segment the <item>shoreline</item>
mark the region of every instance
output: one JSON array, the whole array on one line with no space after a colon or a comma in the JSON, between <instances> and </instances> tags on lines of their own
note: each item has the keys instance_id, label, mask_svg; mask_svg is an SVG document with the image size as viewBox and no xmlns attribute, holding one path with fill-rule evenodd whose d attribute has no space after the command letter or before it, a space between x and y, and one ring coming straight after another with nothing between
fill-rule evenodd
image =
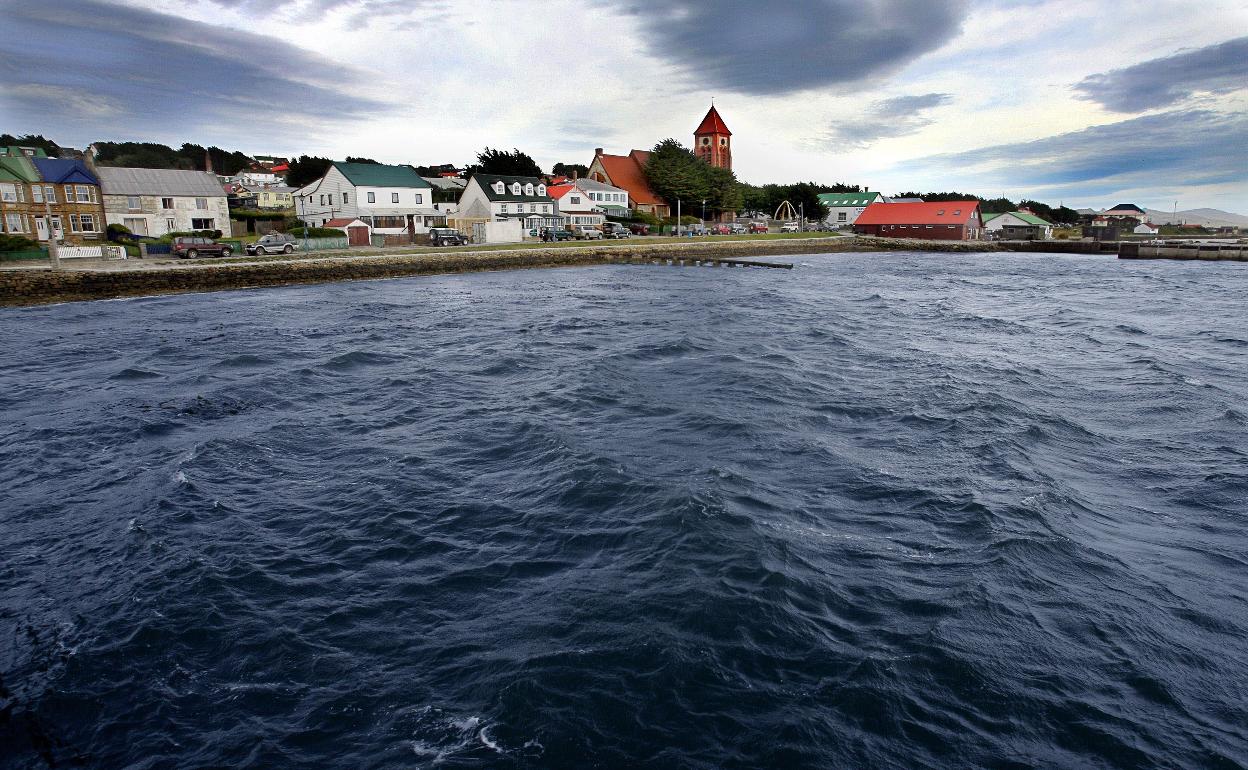
<instances>
[{"instance_id":1,"label":"shoreline","mask_svg":"<svg viewBox=\"0 0 1248 770\"><path fill-rule=\"evenodd\" d=\"M643 242L586 245L579 247L479 250L444 253L421 253L281 258L250 261L130 262L85 264L54 270L46 266L0 270L0 306L28 306L78 301L359 280L520 269L597 265L646 260L732 258L889 251L1000 252L995 244L979 242L921 241L841 236L774 240Z\"/></svg>"}]
</instances>

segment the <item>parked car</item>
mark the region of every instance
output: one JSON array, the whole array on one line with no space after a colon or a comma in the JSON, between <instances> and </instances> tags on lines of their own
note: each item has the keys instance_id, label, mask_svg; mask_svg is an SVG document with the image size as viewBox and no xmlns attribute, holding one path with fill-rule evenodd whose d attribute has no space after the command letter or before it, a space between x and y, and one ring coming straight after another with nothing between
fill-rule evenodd
<instances>
[{"instance_id":1,"label":"parked car","mask_svg":"<svg viewBox=\"0 0 1248 770\"><path fill-rule=\"evenodd\" d=\"M245 246L246 253L250 255L262 255L272 253L291 253L299 246L293 236L281 233L270 233L263 236L255 242Z\"/></svg>"},{"instance_id":2,"label":"parked car","mask_svg":"<svg viewBox=\"0 0 1248 770\"><path fill-rule=\"evenodd\" d=\"M578 225L572 225L572 230L573 234L576 239L601 239L603 236L603 232L595 227L588 225Z\"/></svg>"},{"instance_id":3,"label":"parked car","mask_svg":"<svg viewBox=\"0 0 1248 770\"><path fill-rule=\"evenodd\" d=\"M633 235L644 236L650 234L650 226L643 223L634 223L629 226L629 229Z\"/></svg>"},{"instance_id":4,"label":"parked car","mask_svg":"<svg viewBox=\"0 0 1248 770\"><path fill-rule=\"evenodd\" d=\"M735 222L728 225L731 234L745 234L749 231L745 224Z\"/></svg>"},{"instance_id":5,"label":"parked car","mask_svg":"<svg viewBox=\"0 0 1248 770\"><path fill-rule=\"evenodd\" d=\"M704 236L709 235L709 232L705 226L701 224L693 224L691 225L683 226L680 231L682 236Z\"/></svg>"},{"instance_id":6,"label":"parked car","mask_svg":"<svg viewBox=\"0 0 1248 770\"><path fill-rule=\"evenodd\" d=\"M769 233L769 228L767 224L763 222L751 222L748 228L748 232L752 234L757 233Z\"/></svg>"},{"instance_id":7,"label":"parked car","mask_svg":"<svg viewBox=\"0 0 1248 770\"><path fill-rule=\"evenodd\" d=\"M571 230L563 229L555 229L550 231L551 240L556 241L572 240L575 236Z\"/></svg>"},{"instance_id":8,"label":"parked car","mask_svg":"<svg viewBox=\"0 0 1248 770\"><path fill-rule=\"evenodd\" d=\"M800 232L801 228L798 222L786 222L781 226L780 232L785 233L793 233Z\"/></svg>"},{"instance_id":9,"label":"parked car","mask_svg":"<svg viewBox=\"0 0 1248 770\"><path fill-rule=\"evenodd\" d=\"M229 257L233 252L233 247L228 244L221 244L210 238L202 237L176 237L171 242L171 253L180 258L196 258L200 256L212 256Z\"/></svg>"},{"instance_id":10,"label":"parked car","mask_svg":"<svg viewBox=\"0 0 1248 770\"><path fill-rule=\"evenodd\" d=\"M606 222L603 226L603 231L604 237L612 239L622 239L631 237L632 233L628 227L620 223L614 222Z\"/></svg>"},{"instance_id":11,"label":"parked car","mask_svg":"<svg viewBox=\"0 0 1248 770\"><path fill-rule=\"evenodd\" d=\"M462 246L469 244L469 239L462 233L452 228L430 228L429 232L430 242L434 246Z\"/></svg>"},{"instance_id":12,"label":"parked car","mask_svg":"<svg viewBox=\"0 0 1248 770\"><path fill-rule=\"evenodd\" d=\"M721 223L713 226L711 229L712 234L721 235L728 235L733 232L728 224Z\"/></svg>"}]
</instances>

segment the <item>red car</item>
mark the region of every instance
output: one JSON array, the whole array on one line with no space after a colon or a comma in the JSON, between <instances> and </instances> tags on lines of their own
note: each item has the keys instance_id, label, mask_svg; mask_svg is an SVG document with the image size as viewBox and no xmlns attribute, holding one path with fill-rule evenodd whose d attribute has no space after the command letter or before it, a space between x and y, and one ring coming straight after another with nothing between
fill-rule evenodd
<instances>
[{"instance_id":1,"label":"red car","mask_svg":"<svg viewBox=\"0 0 1248 770\"><path fill-rule=\"evenodd\" d=\"M196 258L200 256L214 256L229 257L232 253L232 247L227 244L221 244L209 238L201 237L175 237L171 243L171 251L173 255L182 258Z\"/></svg>"},{"instance_id":2,"label":"red car","mask_svg":"<svg viewBox=\"0 0 1248 770\"><path fill-rule=\"evenodd\" d=\"M766 223L758 222L751 222L749 226L749 233L769 233L769 228Z\"/></svg>"},{"instance_id":3,"label":"red car","mask_svg":"<svg viewBox=\"0 0 1248 770\"><path fill-rule=\"evenodd\" d=\"M629 225L629 230L635 235L649 235L649 225L638 223Z\"/></svg>"},{"instance_id":4,"label":"red car","mask_svg":"<svg viewBox=\"0 0 1248 770\"><path fill-rule=\"evenodd\" d=\"M712 234L723 235L728 235L732 234L732 228L727 224L721 224L715 225L712 229Z\"/></svg>"}]
</instances>

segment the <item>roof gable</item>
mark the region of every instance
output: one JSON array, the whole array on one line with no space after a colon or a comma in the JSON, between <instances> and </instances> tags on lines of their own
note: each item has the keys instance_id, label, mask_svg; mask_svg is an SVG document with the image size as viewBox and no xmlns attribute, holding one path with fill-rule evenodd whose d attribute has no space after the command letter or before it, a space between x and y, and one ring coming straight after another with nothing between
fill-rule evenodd
<instances>
[{"instance_id":1,"label":"roof gable","mask_svg":"<svg viewBox=\"0 0 1248 770\"><path fill-rule=\"evenodd\" d=\"M353 186L386 187L430 189L433 187L419 175L414 168L408 165L394 165L338 162L332 164Z\"/></svg>"},{"instance_id":2,"label":"roof gable","mask_svg":"<svg viewBox=\"0 0 1248 770\"><path fill-rule=\"evenodd\" d=\"M89 171L83 161L76 159L57 159L36 157L31 159L43 181L62 184L67 183L74 183L98 185L99 181L97 177Z\"/></svg>"},{"instance_id":3,"label":"roof gable","mask_svg":"<svg viewBox=\"0 0 1248 770\"><path fill-rule=\"evenodd\" d=\"M126 195L222 197L226 194L216 176L203 171L114 167L101 166L97 169L103 194Z\"/></svg>"},{"instance_id":4,"label":"roof gable","mask_svg":"<svg viewBox=\"0 0 1248 770\"><path fill-rule=\"evenodd\" d=\"M948 224L953 225L970 224L978 213L979 205L978 201L946 201L941 202L888 203L876 202L867 207L855 224L860 225L903 224Z\"/></svg>"},{"instance_id":5,"label":"roof gable","mask_svg":"<svg viewBox=\"0 0 1248 770\"><path fill-rule=\"evenodd\" d=\"M0 180L15 182L36 182L41 180L39 174L30 159L22 155L14 155L12 156L0 156Z\"/></svg>"},{"instance_id":6,"label":"roof gable","mask_svg":"<svg viewBox=\"0 0 1248 770\"><path fill-rule=\"evenodd\" d=\"M694 132L695 136L705 134L717 134L731 136L732 132L727 127L713 104L710 109L698 127Z\"/></svg>"},{"instance_id":7,"label":"roof gable","mask_svg":"<svg viewBox=\"0 0 1248 770\"><path fill-rule=\"evenodd\" d=\"M610 155L604 154L596 156L595 161L601 165L612 185L625 190L636 203L647 205L662 205L666 203L654 193L649 187L644 174L644 166L648 161L650 153L646 151L634 150L627 156Z\"/></svg>"}]
</instances>

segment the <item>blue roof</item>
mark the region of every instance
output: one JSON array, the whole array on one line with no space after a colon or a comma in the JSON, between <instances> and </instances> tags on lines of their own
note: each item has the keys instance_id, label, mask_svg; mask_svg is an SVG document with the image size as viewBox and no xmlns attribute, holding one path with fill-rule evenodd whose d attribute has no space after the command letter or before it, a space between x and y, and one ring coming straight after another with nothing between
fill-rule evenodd
<instances>
[{"instance_id":1,"label":"blue roof","mask_svg":"<svg viewBox=\"0 0 1248 770\"><path fill-rule=\"evenodd\" d=\"M86 166L82 160L74 159L66 159L44 158L35 157L30 159L34 164L42 177L43 181L63 184L69 182L99 185L99 180Z\"/></svg>"}]
</instances>

